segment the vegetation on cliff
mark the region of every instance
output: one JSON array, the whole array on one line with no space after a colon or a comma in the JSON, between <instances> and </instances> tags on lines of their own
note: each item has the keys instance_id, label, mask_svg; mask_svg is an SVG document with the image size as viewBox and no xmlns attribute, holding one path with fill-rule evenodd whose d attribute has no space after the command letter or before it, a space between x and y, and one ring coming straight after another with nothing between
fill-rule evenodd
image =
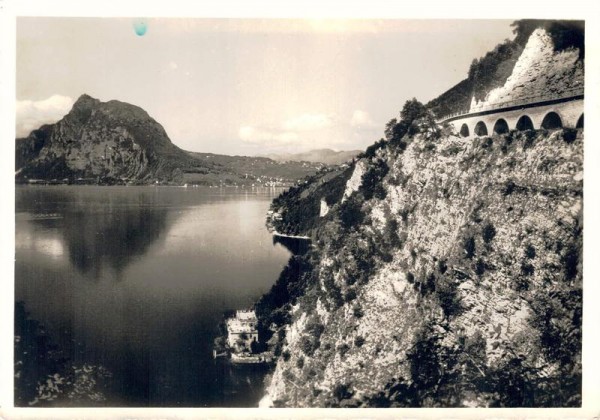
<instances>
[{"instance_id":1,"label":"vegetation on cliff","mask_svg":"<svg viewBox=\"0 0 600 420\"><path fill-rule=\"evenodd\" d=\"M438 117L461 111L468 110L473 97L478 101L483 100L488 92L503 85L511 74L516 63L530 36L535 29L542 28L550 35L556 52L572 49L578 50L580 60L584 59L585 52L584 45L584 31L585 23L581 21L567 21L545 20L524 19L515 21L512 25L515 36L513 40L508 39L498 45L482 57L474 59L468 71L467 78L428 103L427 107Z\"/></svg>"},{"instance_id":2,"label":"vegetation on cliff","mask_svg":"<svg viewBox=\"0 0 600 420\"><path fill-rule=\"evenodd\" d=\"M312 236L314 246L308 254L294 258L275 286L259 303L260 316L280 357L267 390L267 401L276 406L382 407L517 406L577 406L581 404L582 214L582 171L583 131L570 129L517 132L463 140L446 128L436 126L428 110L414 99L406 104L398 120L388 122L386 137L366 150L346 171L321 173L281 195L271 209L282 216L276 227L283 232ZM328 203L329 212L321 217L318 204L322 198Z\"/></svg>"}]
</instances>

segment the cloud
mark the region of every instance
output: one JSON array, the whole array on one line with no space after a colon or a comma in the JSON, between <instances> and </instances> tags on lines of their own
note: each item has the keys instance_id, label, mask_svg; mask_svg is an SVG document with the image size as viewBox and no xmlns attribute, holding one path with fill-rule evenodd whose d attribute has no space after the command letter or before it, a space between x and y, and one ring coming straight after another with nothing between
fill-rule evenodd
<instances>
[{"instance_id":1,"label":"cloud","mask_svg":"<svg viewBox=\"0 0 600 420\"><path fill-rule=\"evenodd\" d=\"M371 118L368 112L360 110L354 110L350 123L351 127L362 128L376 128L377 126L375 122Z\"/></svg>"},{"instance_id":2,"label":"cloud","mask_svg":"<svg viewBox=\"0 0 600 420\"><path fill-rule=\"evenodd\" d=\"M168 63L168 65L171 70L177 70L178 68L178 67L177 63L176 63L172 61Z\"/></svg>"},{"instance_id":3,"label":"cloud","mask_svg":"<svg viewBox=\"0 0 600 420\"><path fill-rule=\"evenodd\" d=\"M283 129L289 131L311 131L331 127L333 123L332 119L328 116L324 114L304 114L290 119L289 119L283 123Z\"/></svg>"},{"instance_id":4,"label":"cloud","mask_svg":"<svg viewBox=\"0 0 600 420\"><path fill-rule=\"evenodd\" d=\"M239 136L242 141L256 145L269 146L286 146L299 144L300 137L297 133L289 131L275 131L262 128L258 128L250 126L244 126L239 128Z\"/></svg>"},{"instance_id":5,"label":"cloud","mask_svg":"<svg viewBox=\"0 0 600 420\"><path fill-rule=\"evenodd\" d=\"M56 94L46 99L38 101L25 100L17 101L16 108L16 133L17 137L25 137L33 130L38 128L42 125L56 122L69 112L73 105L74 101L71 97Z\"/></svg>"},{"instance_id":6,"label":"cloud","mask_svg":"<svg viewBox=\"0 0 600 420\"><path fill-rule=\"evenodd\" d=\"M257 125L245 125L240 128L238 134L240 139L246 143L268 147L306 146L307 142L310 143L314 138L307 140L302 137L303 134L310 133L312 137L321 130L327 129L333 126L333 122L332 118L324 114L303 114L284 121L278 125L267 126Z\"/></svg>"}]
</instances>

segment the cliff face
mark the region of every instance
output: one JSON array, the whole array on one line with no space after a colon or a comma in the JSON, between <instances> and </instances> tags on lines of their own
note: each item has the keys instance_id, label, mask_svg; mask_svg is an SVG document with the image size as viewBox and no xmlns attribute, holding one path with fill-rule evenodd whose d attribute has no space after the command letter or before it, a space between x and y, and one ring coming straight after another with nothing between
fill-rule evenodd
<instances>
[{"instance_id":1,"label":"cliff face","mask_svg":"<svg viewBox=\"0 0 600 420\"><path fill-rule=\"evenodd\" d=\"M477 102L474 97L471 106L471 112L479 107L503 102L524 100L534 97L545 98L579 93L583 93L584 79L584 62L579 59L580 51L573 48L561 51L555 51L554 43L549 33L542 28L538 28L531 34L526 45L504 85L491 90L482 101Z\"/></svg>"},{"instance_id":2,"label":"cliff face","mask_svg":"<svg viewBox=\"0 0 600 420\"><path fill-rule=\"evenodd\" d=\"M312 236L313 249L305 255L294 257L274 287L257 305L263 327L274 334L270 345L280 356L261 405L304 407L411 406L424 407L497 406L577 406L581 404L581 378L583 129L532 130L465 139L435 124L427 110L411 114L416 105L409 100L400 114L405 116L391 128L389 140L373 144L344 172L323 174L284 193L273 202L272 222L278 231ZM568 38L530 27L530 36L504 85L489 91L485 100L493 103L541 94L559 94L584 85L581 53ZM556 49L558 40L567 48Z\"/></svg>"},{"instance_id":3,"label":"cliff face","mask_svg":"<svg viewBox=\"0 0 600 420\"><path fill-rule=\"evenodd\" d=\"M560 95L575 90L583 85L584 59L584 30L586 24L582 21L531 20L517 20L511 25L516 36L513 40L506 40L483 56L474 60L469 69L467 78L432 100L426 105L439 117L458 112L464 112L478 105L483 106L511 100L517 100L539 95L549 96Z\"/></svg>"},{"instance_id":4,"label":"cliff face","mask_svg":"<svg viewBox=\"0 0 600 420\"><path fill-rule=\"evenodd\" d=\"M289 272L286 292L274 291L289 297L273 312L286 315L269 319L279 341L280 357L262 404L290 406L562 406L580 404L582 193L583 131L563 130L513 133L468 141L448 134L433 143L422 136L405 137L406 148L389 143L356 162L345 186L317 179L295 190L275 202L273 210L282 216L281 226L285 226L291 208L302 206L316 194L322 199L328 185L338 192L325 198L329 211L322 218L318 210L305 212L312 228L299 232L313 236L314 249L302 258L309 267Z\"/></svg>"},{"instance_id":5,"label":"cliff face","mask_svg":"<svg viewBox=\"0 0 600 420\"><path fill-rule=\"evenodd\" d=\"M114 100L104 103L87 95L82 95L73 106L72 110L61 120L55 124L45 126L33 131L26 139L17 139L16 154L16 168L20 179L30 178L57 179L81 177L86 178L125 178L132 180L148 181L153 180L181 182L183 169L199 165L182 150L173 145L162 127L143 110L136 106Z\"/></svg>"}]
</instances>

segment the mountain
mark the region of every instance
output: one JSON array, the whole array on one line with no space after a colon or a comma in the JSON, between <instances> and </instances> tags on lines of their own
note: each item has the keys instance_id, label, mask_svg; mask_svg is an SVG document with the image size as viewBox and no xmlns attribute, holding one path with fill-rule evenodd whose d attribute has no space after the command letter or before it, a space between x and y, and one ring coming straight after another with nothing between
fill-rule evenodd
<instances>
[{"instance_id":1,"label":"mountain","mask_svg":"<svg viewBox=\"0 0 600 420\"><path fill-rule=\"evenodd\" d=\"M306 162L321 163L329 165L338 165L347 162L357 156L361 152L360 150L340 151L335 151L331 149L317 149L306 152L293 154L270 154L265 156L279 162L291 162L289 161Z\"/></svg>"},{"instance_id":2,"label":"mountain","mask_svg":"<svg viewBox=\"0 0 600 420\"><path fill-rule=\"evenodd\" d=\"M427 115L406 119L415 103L409 101L401 113L402 119L391 128L392 138L372 145L346 168L340 167L318 174L279 195L272 203L268 224L282 234L310 236L312 245L306 253L294 255L271 290L256 303L260 331L278 358L260 405L282 407L581 407L583 203L583 129L566 128L513 131L481 137L461 137L450 127L440 127ZM522 52L534 68L552 68L549 63L566 63L575 78L580 65L570 59L579 53L575 50L550 53L537 42L545 37L543 29L531 35ZM509 87L533 73L525 66L516 66L504 83ZM502 96L510 89L498 89Z\"/></svg>"},{"instance_id":3,"label":"mountain","mask_svg":"<svg viewBox=\"0 0 600 420\"><path fill-rule=\"evenodd\" d=\"M566 21L525 19L516 21L512 25L516 37L512 40L506 40L487 53L482 57L474 59L469 69L467 78L429 102L427 106L439 117L457 112L468 110L473 101L483 101L495 89L503 87L513 72L514 68L531 36L536 29L540 29L544 31L545 36L551 39L552 49L556 53L576 51L576 64L565 63L565 58L558 54L554 54L555 62L546 62L545 72L540 72L541 77L537 79L533 85L525 85L525 90L532 90L546 82L544 74L560 77L560 72L565 70L575 72L583 73L584 45L584 37L585 21ZM571 81L576 84L579 77L571 77ZM530 69L535 70L535 63L530 63L534 66Z\"/></svg>"},{"instance_id":4,"label":"mountain","mask_svg":"<svg viewBox=\"0 0 600 420\"><path fill-rule=\"evenodd\" d=\"M49 180L95 183L152 183L218 185L288 185L316 172L324 165L294 162L282 163L265 158L234 157L219 155L187 152L174 145L161 125L147 114L141 107L114 100L103 102L84 94L77 100L68 114L55 124L45 125L31 132L27 138L16 139L16 181Z\"/></svg>"},{"instance_id":5,"label":"mountain","mask_svg":"<svg viewBox=\"0 0 600 420\"><path fill-rule=\"evenodd\" d=\"M16 163L19 179L32 178L50 179L77 178L93 178L137 180L143 182L160 181L177 182L181 180L183 170L201 166L184 151L172 144L164 129L142 109L136 106L114 100L105 103L84 94L77 100L68 114L56 124L46 125L34 131L26 138L17 140L16 151ZM210 168L203 166L206 171Z\"/></svg>"}]
</instances>

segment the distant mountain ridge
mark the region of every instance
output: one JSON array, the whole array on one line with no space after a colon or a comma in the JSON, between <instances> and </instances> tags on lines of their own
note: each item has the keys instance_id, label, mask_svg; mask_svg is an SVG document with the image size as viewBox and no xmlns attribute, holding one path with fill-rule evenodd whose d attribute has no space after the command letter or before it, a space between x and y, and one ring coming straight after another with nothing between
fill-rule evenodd
<instances>
[{"instance_id":1,"label":"distant mountain ridge","mask_svg":"<svg viewBox=\"0 0 600 420\"><path fill-rule=\"evenodd\" d=\"M362 150L338 151L325 148L323 149L316 149L305 152L292 154L291 153L275 154L269 154L264 156L266 157L281 162L289 161L321 163L329 165L338 165L346 162L357 156Z\"/></svg>"},{"instance_id":2,"label":"distant mountain ridge","mask_svg":"<svg viewBox=\"0 0 600 420\"><path fill-rule=\"evenodd\" d=\"M33 131L25 138L16 139L16 182L30 182L34 180L111 184L120 183L147 184L151 183L217 185L288 185L315 172L324 165L293 162L281 163L265 158L238 157L187 152L172 143L163 127L140 107L115 100L103 102L84 93L75 103L69 113L56 123L45 125Z\"/></svg>"}]
</instances>

